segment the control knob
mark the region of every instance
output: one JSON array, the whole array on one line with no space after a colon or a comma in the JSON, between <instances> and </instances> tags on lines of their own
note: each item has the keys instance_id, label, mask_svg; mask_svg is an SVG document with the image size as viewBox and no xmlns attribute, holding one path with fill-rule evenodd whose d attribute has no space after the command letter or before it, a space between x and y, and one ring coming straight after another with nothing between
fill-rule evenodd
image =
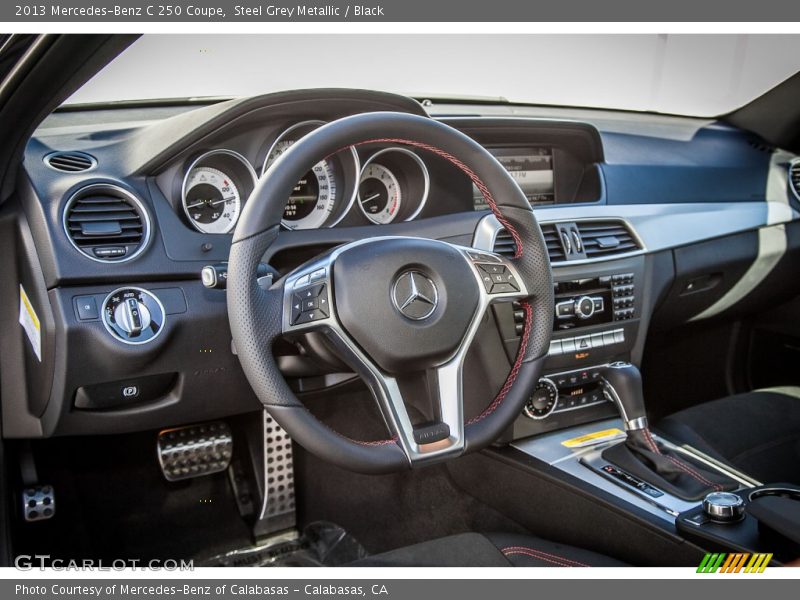
<instances>
[{"instance_id":1,"label":"control knob","mask_svg":"<svg viewBox=\"0 0 800 600\"><path fill-rule=\"evenodd\" d=\"M102 320L107 330L117 339L128 344L141 344L151 341L157 337L163 329L165 318L165 310L159 299L152 293L141 288L131 287L124 287L110 293L103 302Z\"/></svg>"},{"instance_id":2,"label":"control knob","mask_svg":"<svg viewBox=\"0 0 800 600\"><path fill-rule=\"evenodd\" d=\"M744 517L745 507L743 499L738 495L728 492L712 492L705 496L702 504L704 512L709 519L715 522L722 523L728 523L740 521Z\"/></svg>"},{"instance_id":3,"label":"control knob","mask_svg":"<svg viewBox=\"0 0 800 600\"><path fill-rule=\"evenodd\" d=\"M595 304L593 299L588 296L582 296L575 300L574 313L581 319L587 319L593 316L595 312Z\"/></svg>"},{"instance_id":4,"label":"control knob","mask_svg":"<svg viewBox=\"0 0 800 600\"><path fill-rule=\"evenodd\" d=\"M549 416L555 409L558 399L559 392L555 382L545 377L541 377L538 381L533 393L523 409L524 414L530 418L537 420L543 419Z\"/></svg>"}]
</instances>

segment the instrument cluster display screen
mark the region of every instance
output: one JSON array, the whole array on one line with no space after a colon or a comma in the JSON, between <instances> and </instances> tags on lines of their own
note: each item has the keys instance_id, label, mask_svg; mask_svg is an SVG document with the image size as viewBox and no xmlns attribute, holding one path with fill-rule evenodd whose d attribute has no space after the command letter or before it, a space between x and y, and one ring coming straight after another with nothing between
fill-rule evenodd
<instances>
[{"instance_id":1,"label":"instrument cluster display screen","mask_svg":"<svg viewBox=\"0 0 800 600\"><path fill-rule=\"evenodd\" d=\"M541 147L535 148L494 148L488 149L510 174L518 184L532 205L555 204L553 153L551 148ZM474 210L482 210L488 208L485 200L477 188L473 187Z\"/></svg>"}]
</instances>

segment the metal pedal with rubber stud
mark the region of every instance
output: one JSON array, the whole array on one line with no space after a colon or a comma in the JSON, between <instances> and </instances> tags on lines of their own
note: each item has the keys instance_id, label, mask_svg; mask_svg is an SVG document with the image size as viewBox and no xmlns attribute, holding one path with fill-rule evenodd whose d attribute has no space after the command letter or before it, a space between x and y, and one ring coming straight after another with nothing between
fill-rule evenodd
<instances>
[{"instance_id":1,"label":"metal pedal with rubber stud","mask_svg":"<svg viewBox=\"0 0 800 600\"><path fill-rule=\"evenodd\" d=\"M46 520L52 518L55 513L55 503L54 488L49 485L36 485L24 487L22 494L24 521L31 522Z\"/></svg>"},{"instance_id":2,"label":"metal pedal with rubber stud","mask_svg":"<svg viewBox=\"0 0 800 600\"><path fill-rule=\"evenodd\" d=\"M164 430L159 433L157 445L158 460L164 477L169 481L176 481L218 473L226 470L231 461L233 446L233 436L230 428L225 422L214 422Z\"/></svg>"}]
</instances>

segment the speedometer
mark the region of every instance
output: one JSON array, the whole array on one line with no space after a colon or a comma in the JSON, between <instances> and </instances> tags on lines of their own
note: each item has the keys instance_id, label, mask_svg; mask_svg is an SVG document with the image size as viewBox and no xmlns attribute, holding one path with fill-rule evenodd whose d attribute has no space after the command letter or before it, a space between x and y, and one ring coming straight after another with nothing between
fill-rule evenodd
<instances>
[{"instance_id":1,"label":"speedometer","mask_svg":"<svg viewBox=\"0 0 800 600\"><path fill-rule=\"evenodd\" d=\"M334 209L336 202L336 181L334 173L329 161L322 160L303 176L293 189L284 210L282 224L289 229L305 229L322 227ZM291 147L295 140L281 140L274 145L266 160L265 171L269 169L272 163L287 150Z\"/></svg>"},{"instance_id":2,"label":"speedometer","mask_svg":"<svg viewBox=\"0 0 800 600\"><path fill-rule=\"evenodd\" d=\"M232 177L218 169L205 166L192 168L186 180L183 202L184 211L192 224L200 231L206 233L218 234L230 232L236 224L242 205L242 197Z\"/></svg>"}]
</instances>

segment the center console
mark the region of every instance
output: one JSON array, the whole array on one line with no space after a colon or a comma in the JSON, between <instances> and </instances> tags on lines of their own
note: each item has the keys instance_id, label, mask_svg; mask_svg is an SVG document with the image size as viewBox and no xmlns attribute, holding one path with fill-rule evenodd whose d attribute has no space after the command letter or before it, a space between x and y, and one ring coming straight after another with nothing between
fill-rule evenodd
<instances>
[{"instance_id":1,"label":"center console","mask_svg":"<svg viewBox=\"0 0 800 600\"><path fill-rule=\"evenodd\" d=\"M750 477L690 447L673 443L648 430L640 373L631 363L640 364L650 315L661 293L655 257L638 255L609 260L554 261L554 324L551 344L541 378L513 426L507 446L496 455L529 472L538 482L558 480L571 493L579 489L596 503L604 503L635 523L645 522L697 551L769 554L774 565L800 558L800 489L782 484L765 486ZM510 361L516 355L524 316L519 307L498 305L494 314ZM569 227L542 225L549 246L563 232L562 248L571 240Z\"/></svg>"},{"instance_id":2,"label":"center console","mask_svg":"<svg viewBox=\"0 0 800 600\"><path fill-rule=\"evenodd\" d=\"M611 362L634 360L647 311L644 299L646 280L644 257L633 257L614 261L600 262L592 261L577 265L559 266L554 272L555 315L553 336L543 374L525 409L513 426L512 439L519 439L613 416L617 413L606 392L607 385L601 375ZM523 312L517 306L499 305L495 307L496 318L509 359L513 360L517 350L522 329Z\"/></svg>"}]
</instances>

